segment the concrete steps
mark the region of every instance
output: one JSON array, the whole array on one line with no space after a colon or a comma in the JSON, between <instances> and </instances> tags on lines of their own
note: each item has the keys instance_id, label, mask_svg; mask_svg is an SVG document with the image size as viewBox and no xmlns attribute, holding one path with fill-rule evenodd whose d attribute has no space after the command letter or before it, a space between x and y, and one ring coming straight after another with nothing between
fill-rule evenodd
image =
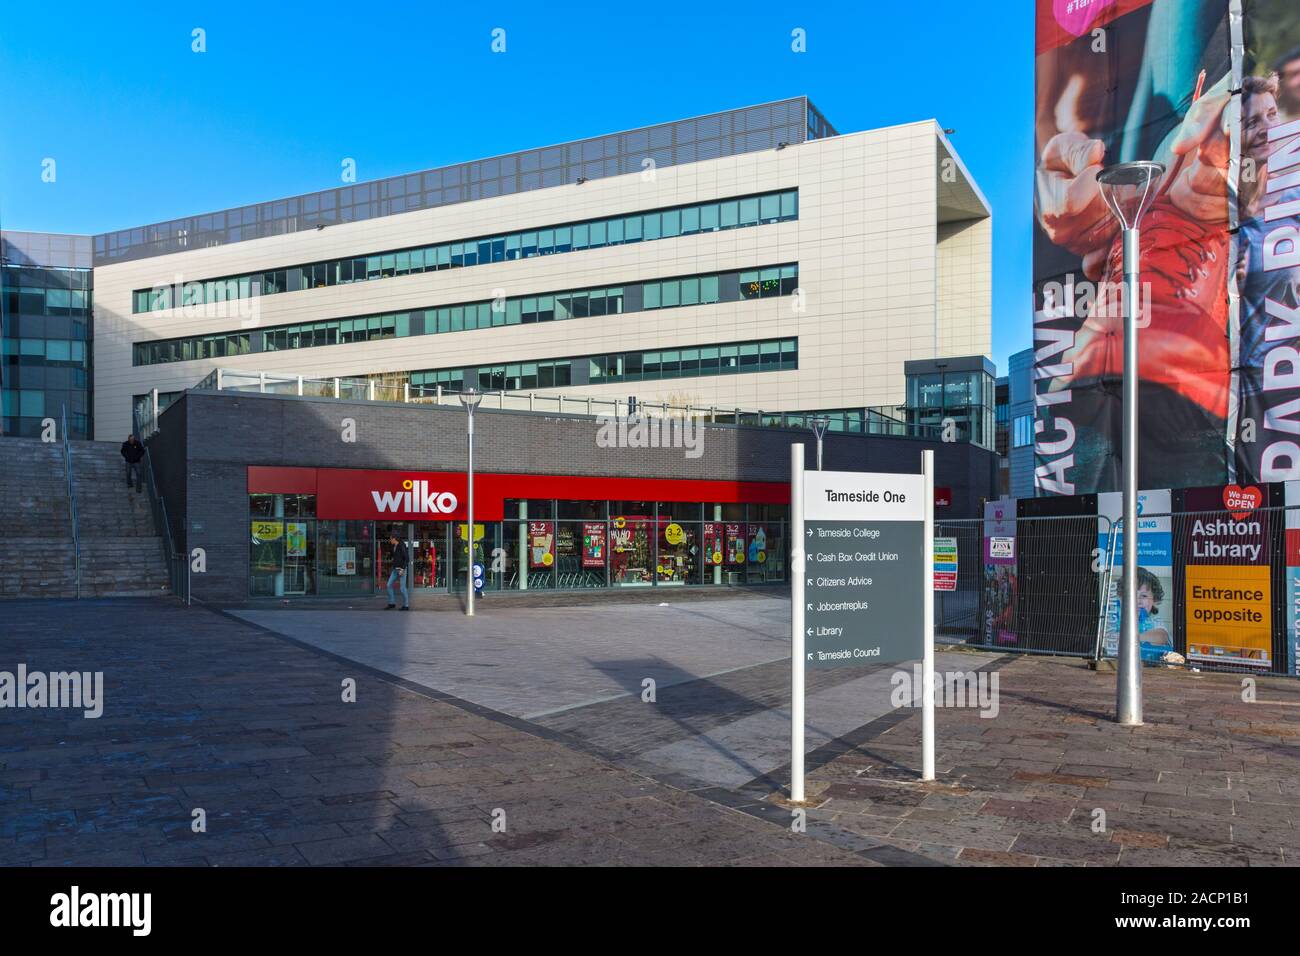
<instances>
[{"instance_id":1,"label":"concrete steps","mask_svg":"<svg viewBox=\"0 0 1300 956\"><path fill-rule=\"evenodd\" d=\"M0 539L0 598L41 597L74 598L76 594L74 549L70 537L18 537L7 535ZM64 528L66 532L66 512Z\"/></svg>"},{"instance_id":2,"label":"concrete steps","mask_svg":"<svg viewBox=\"0 0 1300 956\"><path fill-rule=\"evenodd\" d=\"M76 597L76 556L74 551L62 446L33 439L5 437L0 438L0 483L9 499L0 511L0 598L39 597ZM154 528L147 493L128 492L118 443L77 441L70 444L81 558L81 595L85 597L165 595L170 590L161 542Z\"/></svg>"},{"instance_id":3,"label":"concrete steps","mask_svg":"<svg viewBox=\"0 0 1300 956\"><path fill-rule=\"evenodd\" d=\"M128 489L125 479L125 465L117 445L105 442L75 441L71 443L73 479L78 511L78 528L83 541L99 537L154 537L155 531L147 493Z\"/></svg>"}]
</instances>

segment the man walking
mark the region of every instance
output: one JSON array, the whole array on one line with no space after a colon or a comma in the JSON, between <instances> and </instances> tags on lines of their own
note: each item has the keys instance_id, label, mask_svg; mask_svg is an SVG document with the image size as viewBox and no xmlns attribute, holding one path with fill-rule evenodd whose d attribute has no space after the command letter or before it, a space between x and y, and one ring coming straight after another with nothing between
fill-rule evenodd
<instances>
[{"instance_id":1,"label":"man walking","mask_svg":"<svg viewBox=\"0 0 1300 956\"><path fill-rule=\"evenodd\" d=\"M126 480L129 491L132 485L132 475L134 474L135 491L142 492L144 447L133 433L121 445L120 452L126 463Z\"/></svg>"},{"instance_id":2,"label":"man walking","mask_svg":"<svg viewBox=\"0 0 1300 956\"><path fill-rule=\"evenodd\" d=\"M409 596L406 581L406 569L408 561L408 553L405 543L401 541L396 534L391 534L389 540L390 546L391 572L387 582L387 589L389 597L389 602L386 609L393 609L396 605L396 595L394 589L395 584L399 585L402 596L402 611L409 611Z\"/></svg>"}]
</instances>

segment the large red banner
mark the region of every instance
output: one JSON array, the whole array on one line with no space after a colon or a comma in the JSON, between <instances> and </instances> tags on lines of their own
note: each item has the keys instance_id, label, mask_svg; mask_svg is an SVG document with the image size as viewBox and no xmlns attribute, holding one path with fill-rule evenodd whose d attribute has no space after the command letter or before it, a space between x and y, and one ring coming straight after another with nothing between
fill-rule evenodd
<instances>
[{"instance_id":1,"label":"large red banner","mask_svg":"<svg viewBox=\"0 0 1300 956\"><path fill-rule=\"evenodd\" d=\"M317 517L340 520L467 520L466 481L465 472L437 472L250 466L248 470L248 493L315 493ZM498 521L504 519L506 499L612 500L780 504L789 503L789 485L785 483L482 473L475 475L475 521Z\"/></svg>"},{"instance_id":2,"label":"large red banner","mask_svg":"<svg viewBox=\"0 0 1300 956\"><path fill-rule=\"evenodd\" d=\"M1166 167L1140 231L1141 287L1134 307L1139 317L1140 487L1178 487L1300 478L1300 5L1293 0L1037 0L1038 29L1034 251L1035 304L1036 486L1040 495L1103 492L1118 488L1123 354L1122 250L1119 229L1101 197L1096 174L1110 164L1152 158Z\"/></svg>"}]
</instances>

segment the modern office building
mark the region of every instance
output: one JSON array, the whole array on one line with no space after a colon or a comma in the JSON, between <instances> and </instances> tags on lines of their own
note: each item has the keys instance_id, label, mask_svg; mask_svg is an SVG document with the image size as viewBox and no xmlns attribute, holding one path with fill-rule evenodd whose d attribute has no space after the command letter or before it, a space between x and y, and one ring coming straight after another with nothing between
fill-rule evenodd
<instances>
[{"instance_id":1,"label":"modern office building","mask_svg":"<svg viewBox=\"0 0 1300 956\"><path fill-rule=\"evenodd\" d=\"M1034 476L1035 468L1034 454L1035 434L1034 430L1035 410L1035 398L1033 380L1034 349L1030 348L1010 355L1008 362L1008 415L1010 422L1009 435L1010 439L1007 454L1009 478L1008 493L1015 498L1030 498L1036 495Z\"/></svg>"},{"instance_id":2,"label":"modern office building","mask_svg":"<svg viewBox=\"0 0 1300 956\"><path fill-rule=\"evenodd\" d=\"M988 206L939 126L933 120L858 133L836 133L803 97L95 237L96 430L109 438L130 430L133 406L157 389L162 403L219 368L324 378L370 376L384 383L455 391L464 387L737 407L768 411L847 410L859 419L904 399L903 365L908 359L989 354L991 222Z\"/></svg>"},{"instance_id":3,"label":"modern office building","mask_svg":"<svg viewBox=\"0 0 1300 956\"><path fill-rule=\"evenodd\" d=\"M810 417L828 419L828 468L914 472L923 447L935 448L944 513L970 517L995 490L991 371L991 220L988 206L940 127L933 121L841 134L801 97L94 236L94 436L115 441L134 428L147 437L173 554L203 547L208 569L194 582L195 596L213 598L371 593L385 573L383 541L391 531L411 542L411 581L439 590L463 586L468 558L463 412L455 399L471 387L485 394L473 551L489 563L488 590L729 584L786 581L790 443L811 440ZM602 441L598 415L626 416L634 407L657 419L699 424L700 450ZM962 422L947 442L926 413L908 417L904 365L917 360L952 364L939 395ZM960 413L956 411L958 371L969 371ZM356 441L340 441L341 416L354 423Z\"/></svg>"},{"instance_id":4,"label":"modern office building","mask_svg":"<svg viewBox=\"0 0 1300 956\"><path fill-rule=\"evenodd\" d=\"M70 438L87 439L92 433L93 272L91 258L91 237L7 231L0 233L0 392L0 434L28 437L41 436L45 421L61 422L66 412Z\"/></svg>"}]
</instances>

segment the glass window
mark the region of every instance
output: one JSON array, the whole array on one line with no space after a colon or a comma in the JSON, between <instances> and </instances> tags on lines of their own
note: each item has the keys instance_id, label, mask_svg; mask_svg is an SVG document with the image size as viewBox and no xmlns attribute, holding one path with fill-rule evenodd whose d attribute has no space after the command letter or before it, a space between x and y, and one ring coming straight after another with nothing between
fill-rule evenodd
<instances>
[{"instance_id":1,"label":"glass window","mask_svg":"<svg viewBox=\"0 0 1300 956\"><path fill-rule=\"evenodd\" d=\"M696 278L684 279L680 283L681 289L681 305L698 305L700 300L699 295L700 280Z\"/></svg>"},{"instance_id":2,"label":"glass window","mask_svg":"<svg viewBox=\"0 0 1300 956\"><path fill-rule=\"evenodd\" d=\"M798 195L797 191L790 191L781 194L781 218L785 220L797 218L797 203Z\"/></svg>"}]
</instances>

